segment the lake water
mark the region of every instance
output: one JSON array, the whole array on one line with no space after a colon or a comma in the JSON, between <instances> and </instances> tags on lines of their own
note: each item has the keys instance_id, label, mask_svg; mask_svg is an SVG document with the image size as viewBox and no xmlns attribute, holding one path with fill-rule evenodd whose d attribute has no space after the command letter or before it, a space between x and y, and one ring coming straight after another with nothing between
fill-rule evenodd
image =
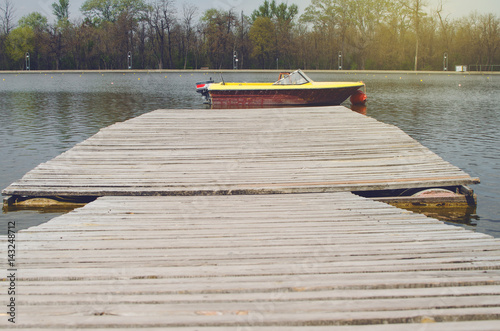
<instances>
[{"instance_id":1,"label":"lake water","mask_svg":"<svg viewBox=\"0 0 500 331\"><path fill-rule=\"evenodd\" d=\"M212 78L219 80L219 74L180 72L152 73L142 72L106 73L32 73L28 74L0 73L0 188L3 189L39 164L53 158L96 133L99 129L159 108L181 108L194 110L204 108L201 96L195 92L195 82ZM348 80L366 82L368 96L367 115L387 123L394 124L443 158L473 176L481 178L481 184L472 186L478 196L478 208L471 224L464 226L500 238L500 75L490 75L407 73L331 73L307 72L316 81ZM60 214L32 211L19 211L0 214L1 234L5 233L8 220L15 220L17 230L45 222ZM230 72L223 74L226 81L275 81L278 73L260 73Z\"/></svg>"}]
</instances>

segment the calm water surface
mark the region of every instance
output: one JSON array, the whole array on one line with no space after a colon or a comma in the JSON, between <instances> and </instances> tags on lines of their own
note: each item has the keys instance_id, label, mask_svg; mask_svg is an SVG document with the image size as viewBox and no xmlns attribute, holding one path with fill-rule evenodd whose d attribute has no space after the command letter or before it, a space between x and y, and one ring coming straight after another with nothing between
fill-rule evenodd
<instances>
[{"instance_id":1,"label":"calm water surface","mask_svg":"<svg viewBox=\"0 0 500 331\"><path fill-rule=\"evenodd\" d=\"M0 189L4 188L41 163L49 160L96 133L100 129L159 108L176 108L195 109L204 108L201 97L194 91L194 83L212 77L218 80L220 74L210 74L182 72L154 73L139 73L106 73L0 74ZM472 186L478 196L478 208L471 228L500 238L500 94L500 76L491 75L421 74L324 73L306 72L315 80L363 80L367 85L368 98L367 115L387 123L394 124L449 162L459 167L472 176L481 178L481 184ZM0 214L1 233L5 233L7 220L16 220L17 230L45 222L59 214L31 211L20 211ZM276 81L276 73L231 73L224 73L225 81Z\"/></svg>"}]
</instances>

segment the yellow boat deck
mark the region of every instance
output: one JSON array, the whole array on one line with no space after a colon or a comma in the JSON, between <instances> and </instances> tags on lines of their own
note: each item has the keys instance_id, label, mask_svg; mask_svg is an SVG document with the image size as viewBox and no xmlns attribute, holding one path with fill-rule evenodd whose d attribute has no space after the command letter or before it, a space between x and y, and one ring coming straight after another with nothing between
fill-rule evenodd
<instances>
[{"instance_id":1,"label":"yellow boat deck","mask_svg":"<svg viewBox=\"0 0 500 331\"><path fill-rule=\"evenodd\" d=\"M225 82L223 83L216 83L210 84L210 90L281 90L298 89L302 90L313 89L333 89L355 87L363 87L365 83L359 82L312 82L301 84L280 85L273 83L264 83L246 82L242 83L232 82Z\"/></svg>"}]
</instances>

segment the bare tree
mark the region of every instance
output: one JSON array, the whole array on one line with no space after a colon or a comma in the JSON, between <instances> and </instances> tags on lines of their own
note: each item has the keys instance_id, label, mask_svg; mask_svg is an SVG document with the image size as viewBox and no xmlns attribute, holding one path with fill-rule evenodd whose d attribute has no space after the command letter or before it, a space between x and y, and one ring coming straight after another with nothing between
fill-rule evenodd
<instances>
[{"instance_id":1,"label":"bare tree","mask_svg":"<svg viewBox=\"0 0 500 331\"><path fill-rule=\"evenodd\" d=\"M188 54L190 47L190 43L194 33L194 29L193 22L195 16L197 12L197 7L192 4L183 4L183 19L182 23L184 32L183 36L184 42L184 69L186 69L187 63Z\"/></svg>"},{"instance_id":2,"label":"bare tree","mask_svg":"<svg viewBox=\"0 0 500 331\"><path fill-rule=\"evenodd\" d=\"M448 19L448 17L443 17L443 11L444 13L443 6L443 0L440 0L440 1L436 10L436 13L439 20L442 33L445 44L444 47L447 51L450 47L450 32L449 34L450 27L450 23Z\"/></svg>"},{"instance_id":3,"label":"bare tree","mask_svg":"<svg viewBox=\"0 0 500 331\"><path fill-rule=\"evenodd\" d=\"M412 20L416 38L415 55L414 70L417 71L418 67L418 60L419 48L420 34L422 18L425 16L423 9L428 3L424 0L411 0L408 7L412 14Z\"/></svg>"},{"instance_id":4,"label":"bare tree","mask_svg":"<svg viewBox=\"0 0 500 331\"><path fill-rule=\"evenodd\" d=\"M481 15L479 18L479 38L483 51L485 54L485 59L482 60L488 66L494 64L495 55L500 48L500 20L492 14L490 12L489 14Z\"/></svg>"},{"instance_id":5,"label":"bare tree","mask_svg":"<svg viewBox=\"0 0 500 331\"><path fill-rule=\"evenodd\" d=\"M148 14L148 22L155 35L154 38L157 43L157 47L159 51L158 64L159 69L163 69L163 65L165 46L167 46L168 57L167 61L169 69L173 67L172 54L172 40L171 35L176 22L176 10L173 0L158 0L151 8Z\"/></svg>"},{"instance_id":6,"label":"bare tree","mask_svg":"<svg viewBox=\"0 0 500 331\"><path fill-rule=\"evenodd\" d=\"M13 20L14 22L14 16L15 10L14 8L11 0L4 0L4 5L0 7L0 14L1 32L7 36L10 32L15 26Z\"/></svg>"}]
</instances>

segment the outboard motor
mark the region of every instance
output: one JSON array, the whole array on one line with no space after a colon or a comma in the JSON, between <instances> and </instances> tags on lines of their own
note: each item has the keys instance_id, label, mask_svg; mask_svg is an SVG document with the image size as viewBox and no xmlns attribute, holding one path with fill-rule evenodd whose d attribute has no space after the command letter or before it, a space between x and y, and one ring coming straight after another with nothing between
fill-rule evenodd
<instances>
[{"instance_id":1,"label":"outboard motor","mask_svg":"<svg viewBox=\"0 0 500 331\"><path fill-rule=\"evenodd\" d=\"M204 96L207 103L210 103L210 96L208 90L208 86L214 82L213 80L209 80L207 81L197 82L196 85L196 92L201 93L203 97Z\"/></svg>"}]
</instances>

